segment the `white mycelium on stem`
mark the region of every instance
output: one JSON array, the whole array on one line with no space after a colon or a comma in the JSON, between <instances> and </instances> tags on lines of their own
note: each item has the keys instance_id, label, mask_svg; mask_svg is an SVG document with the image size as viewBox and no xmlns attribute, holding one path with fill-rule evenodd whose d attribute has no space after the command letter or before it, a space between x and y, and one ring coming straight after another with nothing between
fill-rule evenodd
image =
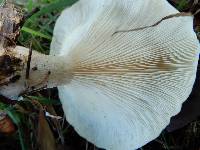
<instances>
[{"instance_id":1,"label":"white mycelium on stem","mask_svg":"<svg viewBox=\"0 0 200 150\"><path fill-rule=\"evenodd\" d=\"M49 87L58 86L59 94L67 120L81 136L85 138L99 147L111 150L132 150L138 148L155 139L168 124L171 117L177 114L180 110L182 104L188 97L192 89L196 74L199 50L199 44L193 29L193 16L172 17L164 20L155 26L139 30L127 32L115 32L141 28L153 25L163 18L169 15L179 13L165 0L147 0L143 1L139 0L80 0L71 7L66 9L61 15L56 23L50 56L37 56L36 60L32 60L32 68L37 64L39 71L31 71L29 85L38 84L40 79L44 79L46 73L51 72L48 78Z\"/></svg>"}]
</instances>

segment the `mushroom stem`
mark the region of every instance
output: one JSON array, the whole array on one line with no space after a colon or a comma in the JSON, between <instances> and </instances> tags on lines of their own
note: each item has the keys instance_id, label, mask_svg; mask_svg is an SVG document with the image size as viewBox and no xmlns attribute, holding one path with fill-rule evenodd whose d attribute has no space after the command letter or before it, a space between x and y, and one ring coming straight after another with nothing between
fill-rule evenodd
<instances>
[{"instance_id":1,"label":"mushroom stem","mask_svg":"<svg viewBox=\"0 0 200 150\"><path fill-rule=\"evenodd\" d=\"M29 87L33 89L34 88L42 87L46 87L50 88L55 87L62 85L64 85L68 82L70 81L71 76L69 71L67 70L71 67L70 63L66 63L66 62L68 59L64 56L59 56L47 55L39 53L35 51L33 51L30 66L30 76L28 80L27 81Z\"/></svg>"},{"instance_id":2,"label":"mushroom stem","mask_svg":"<svg viewBox=\"0 0 200 150\"><path fill-rule=\"evenodd\" d=\"M31 61L30 64L29 76L28 80L26 77L27 69L27 63L29 54L29 50L27 48L21 47L16 47L14 51L12 52L14 56L20 58L23 62L21 67L21 71L14 73L21 77L15 81L11 82L10 82L6 85L0 87L1 89L1 94L6 96L12 94L10 95L15 95L15 99L17 97L16 96L21 94L21 95L34 91L38 89L49 88L57 87L58 86L65 85L70 82L70 81L72 77L69 70L70 70L71 66L67 61L67 56L58 56L48 55L42 54L36 51L32 51Z\"/></svg>"}]
</instances>

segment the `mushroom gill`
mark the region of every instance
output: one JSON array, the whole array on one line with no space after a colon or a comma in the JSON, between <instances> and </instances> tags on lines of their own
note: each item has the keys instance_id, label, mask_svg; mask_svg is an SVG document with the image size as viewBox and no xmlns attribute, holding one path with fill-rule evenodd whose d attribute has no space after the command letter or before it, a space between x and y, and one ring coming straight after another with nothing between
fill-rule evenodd
<instances>
[{"instance_id":1,"label":"mushroom gill","mask_svg":"<svg viewBox=\"0 0 200 150\"><path fill-rule=\"evenodd\" d=\"M29 79L25 78L25 67L21 72L21 77L17 82L0 88L0 93L6 96L18 95L20 93L29 91L39 87L45 88L58 86L59 94L67 120L75 129L80 135L96 145L96 146L110 150L131 150L139 148L157 137L161 132L169 123L171 117L175 115L180 111L182 103L186 100L192 89L196 75L197 65L199 54L199 43L193 29L193 17L190 15L176 15L180 13L165 0L147 0L143 1L139 0L79 0L77 3L63 11L61 15L58 19L55 26L50 55L44 55L33 51L32 58L30 66L31 70ZM15 50L19 57L28 57L28 50L22 47L16 47Z\"/></svg>"},{"instance_id":2,"label":"mushroom gill","mask_svg":"<svg viewBox=\"0 0 200 150\"><path fill-rule=\"evenodd\" d=\"M61 15L57 21L54 31L54 35L51 47L51 55L67 55L72 58L73 66L73 78L70 83L63 86L58 87L60 97L67 120L81 136L85 138L99 147L111 150L130 150L136 149L144 145L159 136L161 132L169 123L171 117L175 115L180 111L182 104L188 97L192 89L196 75L196 71L199 54L199 43L193 29L193 16L186 14L182 15L165 0L148 0L144 1L136 0L80 0L71 7L66 9Z\"/></svg>"}]
</instances>

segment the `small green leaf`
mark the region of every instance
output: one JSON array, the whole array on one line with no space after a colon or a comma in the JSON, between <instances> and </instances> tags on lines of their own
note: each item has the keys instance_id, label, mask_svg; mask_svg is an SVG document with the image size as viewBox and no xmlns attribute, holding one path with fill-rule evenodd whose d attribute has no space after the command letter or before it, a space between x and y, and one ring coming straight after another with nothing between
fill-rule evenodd
<instances>
[{"instance_id":1,"label":"small green leaf","mask_svg":"<svg viewBox=\"0 0 200 150\"><path fill-rule=\"evenodd\" d=\"M26 25L31 22L35 22L33 20L37 19L39 16L43 15L56 11L61 11L68 6L70 6L76 2L77 1L79 0L54 0L56 1L52 1L51 3L44 7L39 10L41 11L39 11L32 16L28 19L27 20L25 23L25 25Z\"/></svg>"},{"instance_id":2,"label":"small green leaf","mask_svg":"<svg viewBox=\"0 0 200 150\"><path fill-rule=\"evenodd\" d=\"M42 33L29 28L24 26L23 28L22 26L22 31L32 34L34 36L38 36L46 39L51 41L52 38L49 36Z\"/></svg>"},{"instance_id":3,"label":"small green leaf","mask_svg":"<svg viewBox=\"0 0 200 150\"><path fill-rule=\"evenodd\" d=\"M18 134L22 150L28 150L27 145L25 141L25 138L23 130L21 126L21 121L19 115L13 108L14 107L9 107L11 108L6 109L6 112L8 115L17 126L18 128Z\"/></svg>"},{"instance_id":4,"label":"small green leaf","mask_svg":"<svg viewBox=\"0 0 200 150\"><path fill-rule=\"evenodd\" d=\"M183 10L188 4L189 3L185 0L181 0L178 5L178 9L181 10Z\"/></svg>"}]
</instances>

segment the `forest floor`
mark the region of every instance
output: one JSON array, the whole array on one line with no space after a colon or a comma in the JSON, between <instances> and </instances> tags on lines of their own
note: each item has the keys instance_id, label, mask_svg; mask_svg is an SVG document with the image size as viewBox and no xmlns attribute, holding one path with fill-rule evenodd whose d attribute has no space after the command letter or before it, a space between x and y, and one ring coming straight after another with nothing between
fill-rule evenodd
<instances>
[{"instance_id":1,"label":"forest floor","mask_svg":"<svg viewBox=\"0 0 200 150\"><path fill-rule=\"evenodd\" d=\"M40 91L35 93L31 96L26 97L24 101L18 102L12 105L0 102L0 108L4 108L9 115L9 119L15 124L16 132L7 134L5 135L0 132L0 150L34 150L38 149L38 146L43 147L44 143L48 143L49 145L48 150L54 150L55 144L58 150L99 150L95 146L79 136L74 130L65 120L63 116L62 107L59 101L57 89L55 88ZM40 10L36 12L33 16L27 19L22 29L21 34L17 42L18 45L22 45L29 48L32 42L32 48L47 54L49 53L49 48L53 32L53 28L56 20L60 13L64 8L73 4L77 0L15 0L15 2L23 8L27 12L31 12L34 8L39 8ZM181 129L169 133L165 129L158 138L140 149L141 150L200 150L200 118L198 118ZM199 0L169 0L169 2L182 12L197 11L200 7L200 2L196 3ZM194 29L196 32L199 39L200 39L200 13L195 16L195 22ZM47 117L44 115L44 111L56 116L61 116L61 118L51 117ZM200 97L196 98L200 101ZM195 2L195 7L193 5Z\"/></svg>"}]
</instances>

